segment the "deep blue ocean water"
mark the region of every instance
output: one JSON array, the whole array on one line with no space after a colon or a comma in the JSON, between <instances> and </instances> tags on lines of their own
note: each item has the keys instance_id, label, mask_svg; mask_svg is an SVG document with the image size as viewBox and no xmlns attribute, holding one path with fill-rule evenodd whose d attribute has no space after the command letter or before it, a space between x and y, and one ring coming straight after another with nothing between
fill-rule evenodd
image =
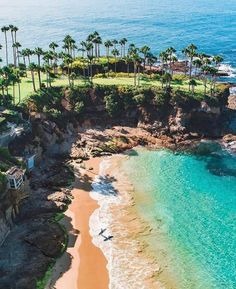
<instances>
[{"instance_id":1,"label":"deep blue ocean water","mask_svg":"<svg viewBox=\"0 0 236 289\"><path fill-rule=\"evenodd\" d=\"M216 144L201 144L199 149L191 153L176 153L166 150L150 151L141 149L132 154L129 160L125 161L123 168L134 185L136 206L138 213L153 229L151 235L145 238L169 278L177 279L177 288L184 289L236 289L236 156L229 153Z\"/></svg>"},{"instance_id":2,"label":"deep blue ocean water","mask_svg":"<svg viewBox=\"0 0 236 289\"><path fill-rule=\"evenodd\" d=\"M192 0L181 0L177 1L171 0L121 0L117 1L101 0L88 0L84 1L78 0L42 0L38 1L32 0L0 0L0 26L11 23L17 25L21 30L19 34L20 41L24 46L31 47L39 46L46 48L49 42L53 40L60 42L63 37L69 33L79 42L85 38L87 34L95 30L99 31L103 38L118 38L127 37L130 42L135 42L140 46L146 44L152 47L153 51L157 53L171 45L180 50L189 43L196 43L200 51L212 54L220 54L225 57L225 62L230 64L236 68L236 0ZM4 40L1 34L0 43Z\"/></svg>"}]
</instances>

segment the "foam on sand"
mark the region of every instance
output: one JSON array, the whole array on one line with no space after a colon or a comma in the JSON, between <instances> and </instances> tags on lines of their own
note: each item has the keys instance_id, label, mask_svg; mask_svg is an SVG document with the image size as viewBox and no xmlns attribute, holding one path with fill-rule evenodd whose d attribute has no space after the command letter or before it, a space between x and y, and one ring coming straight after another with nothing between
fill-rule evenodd
<instances>
[{"instance_id":1,"label":"foam on sand","mask_svg":"<svg viewBox=\"0 0 236 289\"><path fill-rule=\"evenodd\" d=\"M153 258L145 256L145 244L138 239L139 234L147 233L150 228L140 221L130 209L134 204L132 196L133 187L125 175L119 169L118 163L124 156L119 157L112 157L101 162L100 167L100 172L92 185L93 189L90 194L92 198L96 199L100 207L91 215L89 225L93 243L102 250L108 262L108 268L110 281L109 286L110 289L139 289L164 288L157 280L160 269ZM114 237L110 240L103 240L110 236ZM101 229L106 229L101 236ZM108 173L112 171L112 176Z\"/></svg>"}]
</instances>

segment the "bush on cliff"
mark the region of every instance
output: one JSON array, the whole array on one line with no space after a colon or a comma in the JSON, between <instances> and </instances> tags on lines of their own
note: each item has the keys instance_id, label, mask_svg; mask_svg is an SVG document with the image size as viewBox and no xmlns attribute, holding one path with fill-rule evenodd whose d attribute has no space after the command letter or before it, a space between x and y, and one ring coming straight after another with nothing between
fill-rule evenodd
<instances>
[{"instance_id":1,"label":"bush on cliff","mask_svg":"<svg viewBox=\"0 0 236 289\"><path fill-rule=\"evenodd\" d=\"M111 94L106 96L105 95L104 101L105 99L105 107L107 111L108 114L112 117L117 117L120 113L123 107L122 102L118 94Z\"/></svg>"}]
</instances>

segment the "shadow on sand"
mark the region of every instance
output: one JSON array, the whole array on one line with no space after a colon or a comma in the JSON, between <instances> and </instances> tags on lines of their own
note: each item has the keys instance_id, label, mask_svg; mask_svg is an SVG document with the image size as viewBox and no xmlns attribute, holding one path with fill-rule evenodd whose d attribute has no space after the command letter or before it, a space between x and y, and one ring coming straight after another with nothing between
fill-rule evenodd
<instances>
[{"instance_id":1,"label":"shadow on sand","mask_svg":"<svg viewBox=\"0 0 236 289\"><path fill-rule=\"evenodd\" d=\"M104 196L117 196L118 192L115 188L113 184L117 180L113 177L108 175L102 176L98 176L97 180L94 183L94 179L91 174L97 175L92 171L86 169L86 173L82 174L79 171L75 170L76 179L73 185L73 189L79 189L87 192L88 194L92 190L97 190L95 191ZM45 288L46 289L52 289L56 288L55 285L58 280L71 268L72 260L72 255L66 250L61 257L60 256L53 268L53 272L49 282ZM78 236L80 233L79 231L74 229L72 223L72 219L66 215L60 222L66 229L68 234L68 241L67 248L73 248L75 247ZM104 241L112 240L113 236L109 236L104 238Z\"/></svg>"}]
</instances>

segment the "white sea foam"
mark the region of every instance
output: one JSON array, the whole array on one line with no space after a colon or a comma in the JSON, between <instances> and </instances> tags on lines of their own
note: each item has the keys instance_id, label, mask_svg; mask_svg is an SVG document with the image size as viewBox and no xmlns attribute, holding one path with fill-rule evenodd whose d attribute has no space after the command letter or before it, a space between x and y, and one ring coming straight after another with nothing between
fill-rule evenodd
<instances>
[{"instance_id":1,"label":"white sea foam","mask_svg":"<svg viewBox=\"0 0 236 289\"><path fill-rule=\"evenodd\" d=\"M233 68L231 65L227 64L221 64L219 67L219 72L226 73L228 74L228 77L232 78L236 77L236 68Z\"/></svg>"},{"instance_id":2,"label":"white sea foam","mask_svg":"<svg viewBox=\"0 0 236 289\"><path fill-rule=\"evenodd\" d=\"M101 162L99 176L96 177L92 185L93 189L90 194L93 199L97 200L100 207L94 212L90 218L90 232L94 244L102 250L108 262L107 268L109 273L109 289L140 289L165 288L157 281L152 279L150 282L150 277L159 271L159 268L153 260L145 258L142 255L140 249L140 241L130 237L130 233L128 229L121 220L122 218L126 218L127 211L126 208L132 204L132 197L129 191L133 190L132 186L121 172L112 171L115 178L118 178L123 181L118 183L114 180L109 179L105 173L111 164L111 159L107 159ZM107 230L102 234L105 236L113 236L113 239L105 242L103 236L99 235L102 228ZM119 192L115 190L118 188Z\"/></svg>"}]
</instances>

